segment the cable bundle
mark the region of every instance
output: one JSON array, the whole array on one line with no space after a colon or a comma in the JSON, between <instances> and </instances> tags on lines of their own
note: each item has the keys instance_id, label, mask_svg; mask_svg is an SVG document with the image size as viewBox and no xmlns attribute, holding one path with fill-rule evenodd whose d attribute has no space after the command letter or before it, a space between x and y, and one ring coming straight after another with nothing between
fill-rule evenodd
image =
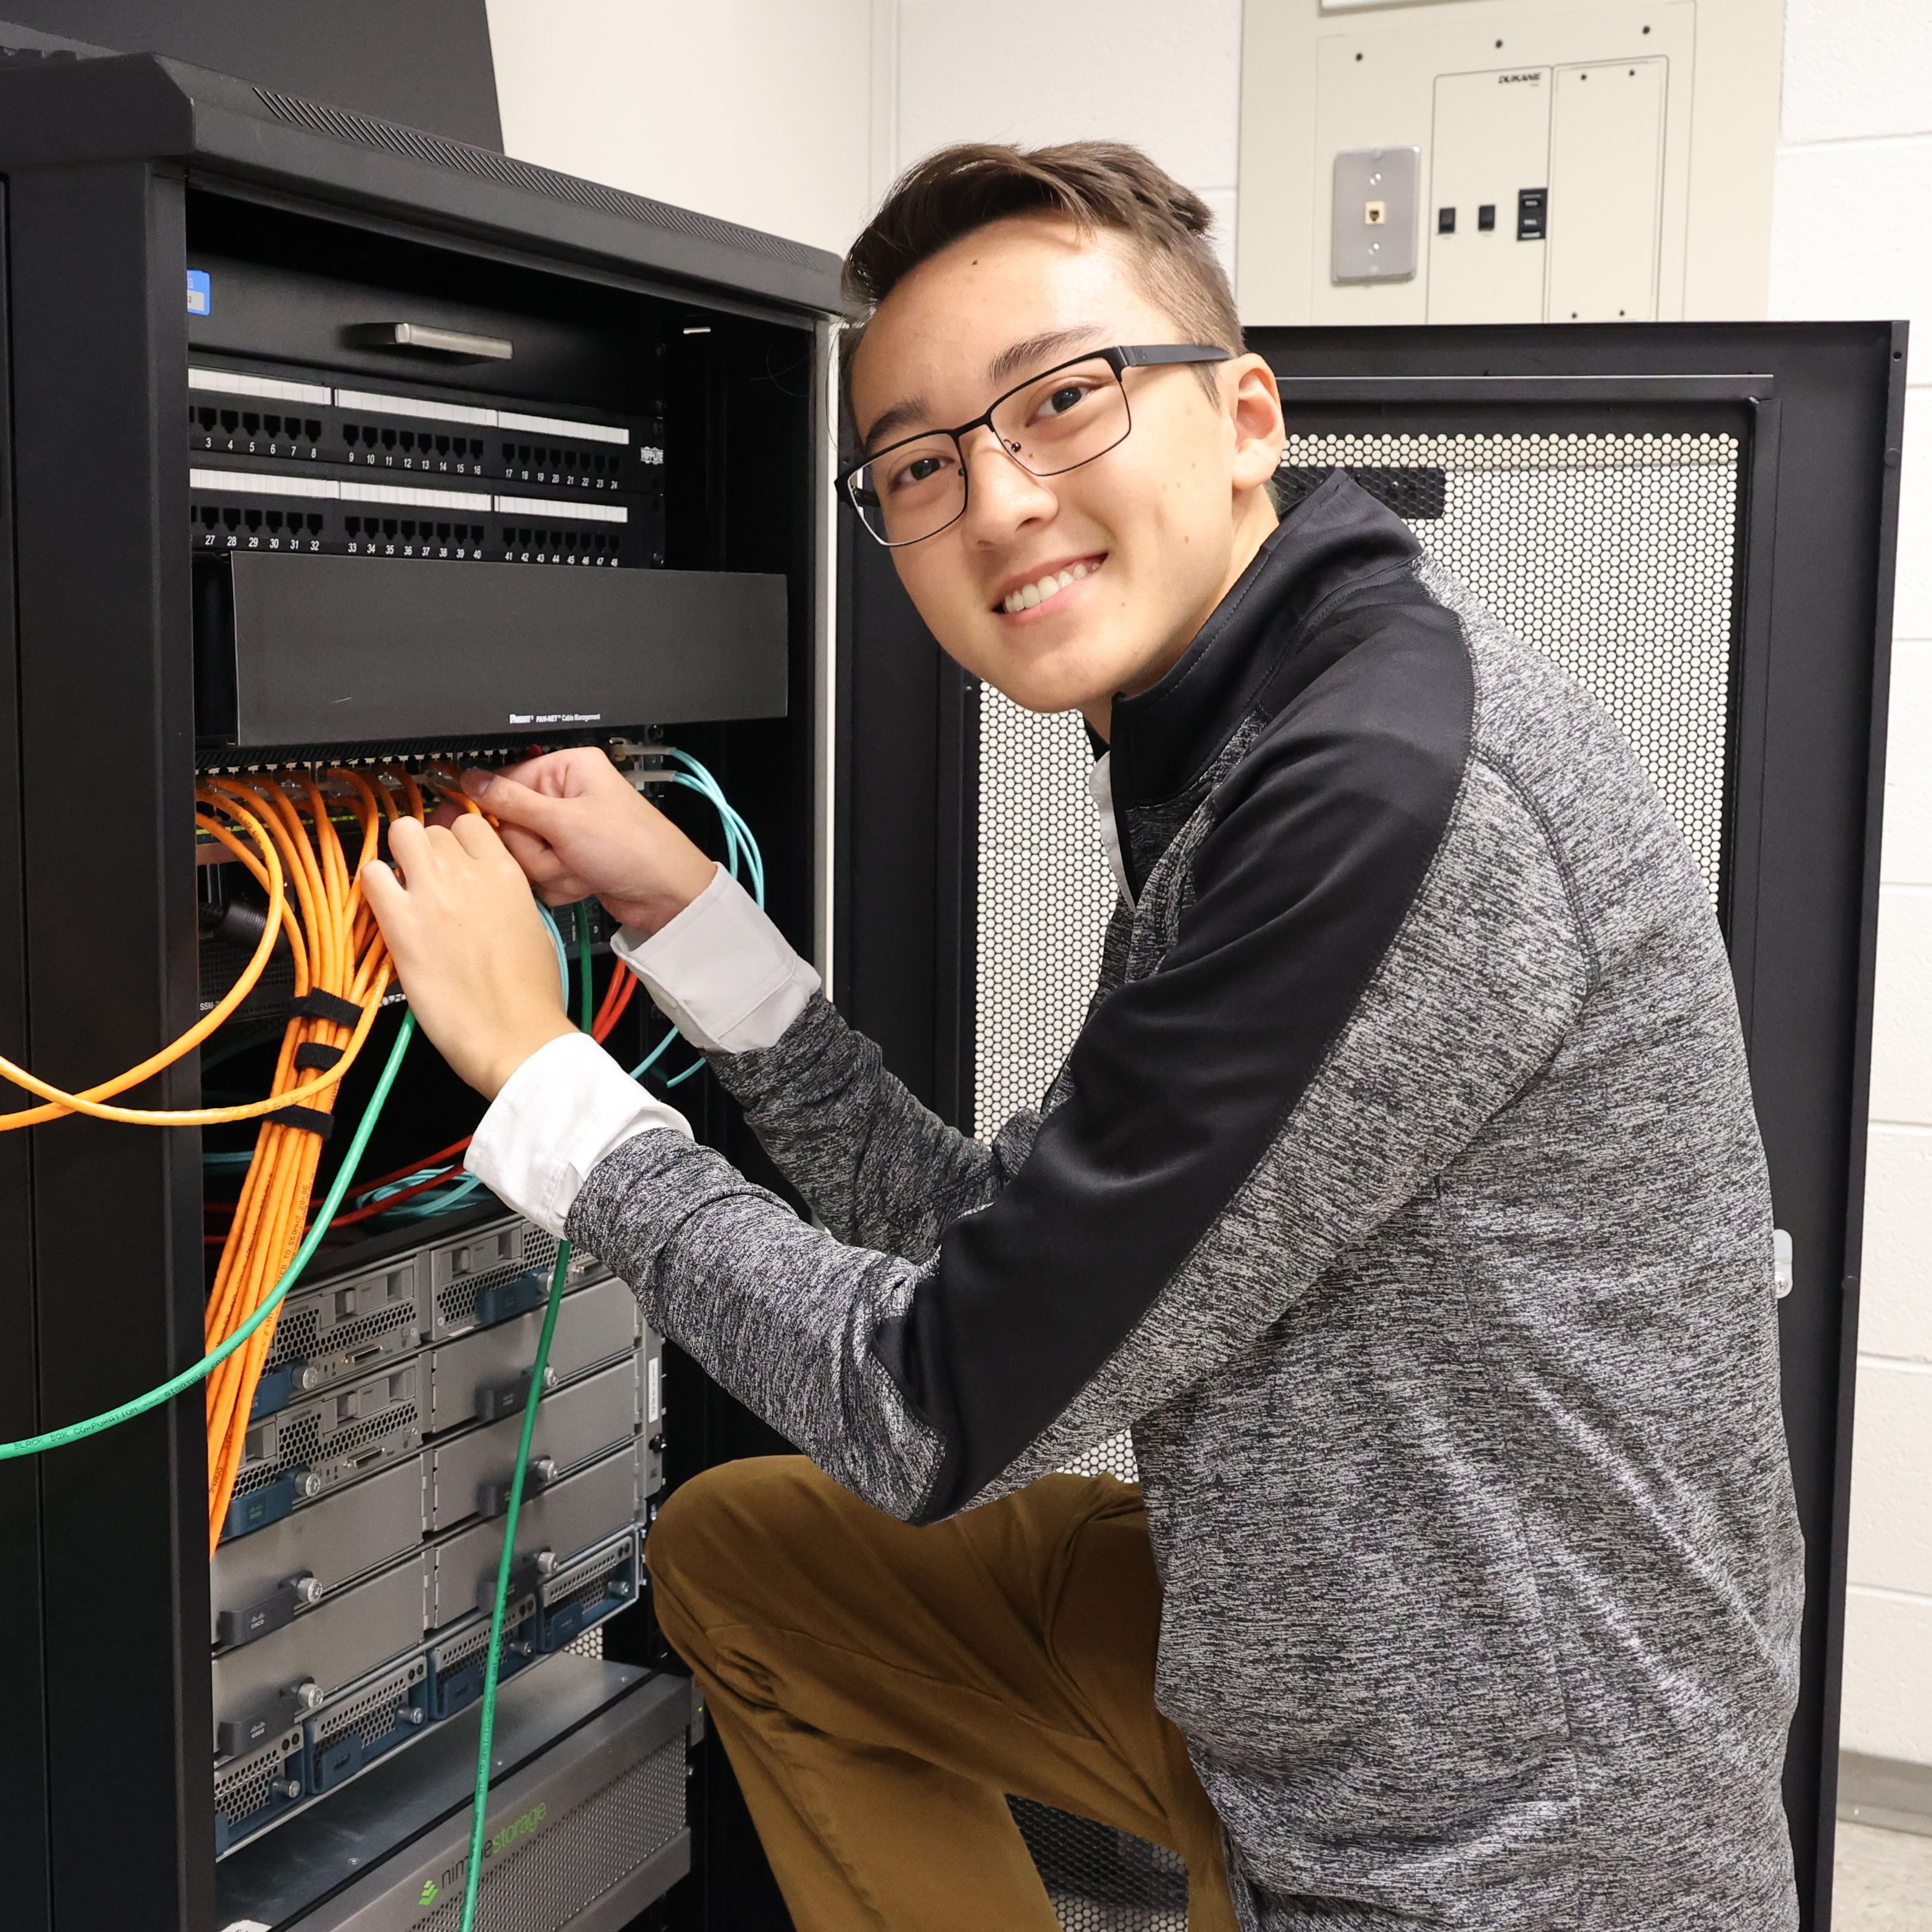
<instances>
[{"instance_id":1,"label":"cable bundle","mask_svg":"<svg viewBox=\"0 0 1932 1932\"><path fill-rule=\"evenodd\" d=\"M340 1078L380 1005L392 974L384 941L362 895L362 868L376 854L384 824L402 814L423 818L422 787L406 772L383 775L387 783L338 768L326 773L359 830L359 847L352 866L332 818L331 799L312 775L298 772L283 783L214 778L196 791L202 804L264 826L293 895L292 908L255 857L211 820L200 820L235 853L270 897L292 944L296 995L271 1084L275 1108L262 1123L224 1246L205 1314L205 1336L211 1348L252 1315L283 1274L300 1242ZM277 1325L271 1318L212 1373L206 1386L210 1551L221 1535L242 1458L254 1396ZM304 1076L320 1070L331 1077L317 1089L304 1088Z\"/></svg>"}]
</instances>

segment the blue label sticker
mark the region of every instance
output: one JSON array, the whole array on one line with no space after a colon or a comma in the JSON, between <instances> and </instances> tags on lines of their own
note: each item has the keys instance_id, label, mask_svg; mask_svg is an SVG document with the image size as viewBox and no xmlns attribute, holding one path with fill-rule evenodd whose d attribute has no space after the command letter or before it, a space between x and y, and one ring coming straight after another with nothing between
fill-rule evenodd
<instances>
[{"instance_id":1,"label":"blue label sticker","mask_svg":"<svg viewBox=\"0 0 1932 1932\"><path fill-rule=\"evenodd\" d=\"M212 308L212 286L210 276L207 272L189 268L186 276L187 312L191 315L208 316Z\"/></svg>"}]
</instances>

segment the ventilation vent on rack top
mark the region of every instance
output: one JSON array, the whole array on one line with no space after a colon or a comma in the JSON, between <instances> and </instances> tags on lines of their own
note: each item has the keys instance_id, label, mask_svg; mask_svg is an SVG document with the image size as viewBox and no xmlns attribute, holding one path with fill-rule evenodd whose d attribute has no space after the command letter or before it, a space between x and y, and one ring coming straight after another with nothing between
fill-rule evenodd
<instances>
[{"instance_id":1,"label":"ventilation vent on rack top","mask_svg":"<svg viewBox=\"0 0 1932 1932\"><path fill-rule=\"evenodd\" d=\"M522 189L763 256L816 269L824 265L821 252L800 244L507 157L501 154L358 113L259 87L254 91L263 105L280 121L332 138L377 148Z\"/></svg>"}]
</instances>

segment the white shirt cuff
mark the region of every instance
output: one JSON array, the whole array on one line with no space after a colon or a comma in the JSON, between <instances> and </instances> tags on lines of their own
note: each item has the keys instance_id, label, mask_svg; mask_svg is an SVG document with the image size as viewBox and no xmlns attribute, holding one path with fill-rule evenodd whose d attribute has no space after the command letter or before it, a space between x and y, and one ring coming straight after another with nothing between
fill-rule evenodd
<instances>
[{"instance_id":1,"label":"white shirt cuff","mask_svg":"<svg viewBox=\"0 0 1932 1932\"><path fill-rule=\"evenodd\" d=\"M611 940L613 950L634 972L659 1010L675 1024L686 1041L699 1052L736 1054L774 1046L823 985L818 972L791 949L776 927L721 866L709 886L653 936L631 927L621 929Z\"/></svg>"},{"instance_id":2,"label":"white shirt cuff","mask_svg":"<svg viewBox=\"0 0 1932 1932\"><path fill-rule=\"evenodd\" d=\"M572 1204L590 1172L618 1145L646 1130L671 1127L690 1136L685 1118L633 1081L590 1036L580 1032L558 1037L526 1059L503 1084L472 1138L464 1164L500 1199L554 1235L562 1237Z\"/></svg>"}]
</instances>

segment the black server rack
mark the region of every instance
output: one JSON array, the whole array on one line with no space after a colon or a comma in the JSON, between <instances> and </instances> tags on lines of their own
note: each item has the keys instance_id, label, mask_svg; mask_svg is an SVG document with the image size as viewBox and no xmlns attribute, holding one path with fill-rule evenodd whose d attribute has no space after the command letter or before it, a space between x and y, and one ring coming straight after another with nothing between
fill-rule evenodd
<instances>
[{"instance_id":1,"label":"black server rack","mask_svg":"<svg viewBox=\"0 0 1932 1932\"><path fill-rule=\"evenodd\" d=\"M81 1087L173 1038L233 987L262 920L238 866L194 830L197 780L406 787L440 759L482 764L572 743L604 746L648 786L669 743L716 772L769 858L772 913L800 950L826 957L833 860L824 759L836 646L830 488L837 262L820 252L508 160L502 154L152 56L0 58L4 230L5 676L0 679L0 1051L56 1082ZM236 1925L454 1927L460 1912L488 1626L523 1409L536 1406L531 1473L514 1550L480 1922L599 1928L769 1919L771 1891L728 1776L650 1621L641 1548L665 1482L760 1438L746 1417L641 1325L632 1294L589 1256L573 1257L544 1384L529 1375L556 1242L482 1194L428 1218L350 1216L331 1233L278 1317L211 1562L200 1390L108 1433L0 1469L0 1516L10 1562L0 1677L1 1888L8 1925L204 1932ZM0 1140L0 1440L94 1414L196 1359L224 1173L247 1162L254 1124L161 1132L74 1118ZM263 1093L296 986L282 955L213 1042L130 1096L174 1109ZM377 1174L460 1140L480 1110L431 1053L409 1056L359 1172ZM677 1094L700 1133L756 1163L704 1076ZM352 1121L402 1014L392 996L343 1088ZM647 1044L634 1012L612 1044Z\"/></svg>"},{"instance_id":2,"label":"black server rack","mask_svg":"<svg viewBox=\"0 0 1932 1932\"><path fill-rule=\"evenodd\" d=\"M1529 642L1552 654L1606 704L1648 768L1703 870L1731 954L1790 1284L1780 1306L1784 1410L1808 1552L1802 1689L1784 1776L1804 1925L1828 1927L1879 838L1906 353L1903 323L1250 329L1280 380L1289 434L1277 484L1291 506L1339 465L1407 520L1426 550ZM843 984L896 1064L959 1124L984 1135L1046 1090L1085 1009L1114 890L1081 777L1091 754L1077 717L1034 717L938 659L882 555L861 542L848 562L855 610L838 796L857 824L890 824L854 844L844 874ZM1119 1922L1184 1932L1185 1888L1160 1849L1030 1804L1015 1808L1065 1924L1076 1932ZM1130 1442L1101 1444L1078 1466L1132 1478Z\"/></svg>"}]
</instances>

